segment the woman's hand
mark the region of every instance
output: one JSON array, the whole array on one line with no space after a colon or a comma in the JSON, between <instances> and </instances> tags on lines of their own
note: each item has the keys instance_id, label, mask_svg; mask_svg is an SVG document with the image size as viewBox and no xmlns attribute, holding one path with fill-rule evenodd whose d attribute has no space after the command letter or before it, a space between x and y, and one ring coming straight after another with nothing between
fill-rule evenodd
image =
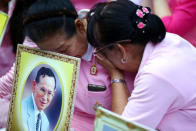
<instances>
[{"instance_id":1,"label":"woman's hand","mask_svg":"<svg viewBox=\"0 0 196 131\"><path fill-rule=\"evenodd\" d=\"M111 77L111 79L115 79L113 78L117 79L116 78L120 79L124 79L122 72L113 65L105 56L100 53L95 55L96 59L96 63L97 62L101 65L107 70Z\"/></svg>"},{"instance_id":2,"label":"woman's hand","mask_svg":"<svg viewBox=\"0 0 196 131\"><path fill-rule=\"evenodd\" d=\"M129 98L130 94L127 87L126 88L126 83L122 82L116 82L118 83L113 83L111 84L112 88L112 111L116 113L121 115L128 101L128 96ZM100 54L96 54L96 61L100 64L110 73L112 81L114 79L119 79L124 80L124 77L121 71L114 66L105 56L99 53Z\"/></svg>"}]
</instances>

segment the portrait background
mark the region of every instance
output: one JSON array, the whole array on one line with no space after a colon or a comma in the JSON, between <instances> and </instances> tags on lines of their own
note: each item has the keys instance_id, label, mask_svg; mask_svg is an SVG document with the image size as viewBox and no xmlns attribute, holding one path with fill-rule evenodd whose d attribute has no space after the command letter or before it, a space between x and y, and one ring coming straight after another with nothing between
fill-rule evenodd
<instances>
[{"instance_id":1,"label":"portrait background","mask_svg":"<svg viewBox=\"0 0 196 131\"><path fill-rule=\"evenodd\" d=\"M46 64L41 64L39 65L32 70L28 78L27 79L26 84L24 88L22 100L28 97L32 94L32 84L33 80L35 80L38 70L42 67L50 68L54 74L56 79L56 91L52 101L51 102L51 103L44 111L49 121L50 125L50 126L49 130L51 131L55 128L55 124L56 125L60 114L62 102L62 93L60 81L56 72L52 67Z\"/></svg>"}]
</instances>

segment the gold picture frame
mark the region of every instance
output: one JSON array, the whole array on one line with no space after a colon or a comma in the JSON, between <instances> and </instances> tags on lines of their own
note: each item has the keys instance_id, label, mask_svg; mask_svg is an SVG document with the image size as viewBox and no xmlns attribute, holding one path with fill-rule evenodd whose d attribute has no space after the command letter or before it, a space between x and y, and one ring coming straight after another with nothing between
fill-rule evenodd
<instances>
[{"instance_id":1,"label":"gold picture frame","mask_svg":"<svg viewBox=\"0 0 196 131\"><path fill-rule=\"evenodd\" d=\"M156 130L147 127L141 124L131 121L128 120L117 114L106 109L101 106L97 105L96 107L95 105L96 113L96 117L94 127L94 131L154 131Z\"/></svg>"},{"instance_id":2,"label":"gold picture frame","mask_svg":"<svg viewBox=\"0 0 196 131\"><path fill-rule=\"evenodd\" d=\"M4 36L7 26L9 19L9 18L8 14L4 13L5 12L0 11L0 47L3 40Z\"/></svg>"},{"instance_id":3,"label":"gold picture frame","mask_svg":"<svg viewBox=\"0 0 196 131\"><path fill-rule=\"evenodd\" d=\"M49 114L55 114L56 112L55 118L58 114L58 120L57 118L56 123L53 121L53 128L48 117L48 120L50 124L50 130L62 130L69 131L70 129L71 122L73 111L74 102L78 76L79 72L80 63L80 59L73 57L60 54L53 52L46 51L32 48L21 45L18 45L16 59L15 71L15 75L14 79L11 99L10 103L9 114L6 130L8 131L23 130L28 130L26 125L24 123L26 117L24 115L25 110L23 106L23 100L28 99L24 97L26 96L31 88L27 85L31 85L31 81L35 80L33 79L33 73L35 77L36 73L34 71L36 70L36 72L43 67L47 68L51 68L55 75L56 80L55 82L56 86L59 85L55 91L54 96L58 96L55 100L53 97L51 104L46 108L53 110ZM34 100L34 108L35 106L36 100ZM35 95L31 92L32 96L33 97ZM61 99L61 103L59 100L57 99ZM58 111L56 110L59 106ZM52 118L51 118L49 119L54 120ZM44 95L46 94L44 91ZM57 92L58 89L58 95Z\"/></svg>"}]
</instances>

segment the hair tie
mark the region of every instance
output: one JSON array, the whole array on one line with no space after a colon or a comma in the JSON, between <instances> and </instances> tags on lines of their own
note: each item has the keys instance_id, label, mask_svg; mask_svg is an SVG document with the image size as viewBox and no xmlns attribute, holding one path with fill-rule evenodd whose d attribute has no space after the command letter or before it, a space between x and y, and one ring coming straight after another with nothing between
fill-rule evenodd
<instances>
[{"instance_id":1,"label":"hair tie","mask_svg":"<svg viewBox=\"0 0 196 131\"><path fill-rule=\"evenodd\" d=\"M145 33L144 29L146 25L147 21L146 16L150 13L150 9L147 9L149 8L139 6L139 7L136 11L136 16L141 20L137 20L136 22L137 26L138 29L142 30L142 33Z\"/></svg>"}]
</instances>

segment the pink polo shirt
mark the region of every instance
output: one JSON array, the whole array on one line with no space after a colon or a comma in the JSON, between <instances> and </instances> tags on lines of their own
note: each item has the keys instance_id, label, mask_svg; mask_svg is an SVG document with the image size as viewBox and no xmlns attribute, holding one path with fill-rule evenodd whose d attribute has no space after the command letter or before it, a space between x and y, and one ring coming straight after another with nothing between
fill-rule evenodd
<instances>
[{"instance_id":1,"label":"pink polo shirt","mask_svg":"<svg viewBox=\"0 0 196 131\"><path fill-rule=\"evenodd\" d=\"M165 39L160 43L154 46L152 43L148 43L145 49L140 67L135 79L134 84L134 89L129 100L127 105L123 113L123 116L133 121L135 121L155 129L159 129L162 131L196 131L196 66L196 49L188 42L177 35L169 33L167 33Z\"/></svg>"},{"instance_id":2,"label":"pink polo shirt","mask_svg":"<svg viewBox=\"0 0 196 131\"><path fill-rule=\"evenodd\" d=\"M98 69L97 75L91 75L90 73L90 69L91 67L94 63L94 57L91 52L92 57L89 62L83 59L82 58L80 69L78 84L75 104L74 115L72 122L72 128L73 128L77 131L93 131L95 114L95 109L94 111L93 107L96 103L97 102L102 105L107 109L111 110L112 100L112 90L110 82L111 81L109 76L107 72L103 67L98 64L97 65L97 71ZM99 92L92 91L88 91L88 84L92 84L105 86L107 90ZM134 79L134 75L128 74L130 73L125 73L125 78L130 92L132 91L133 87L133 82L129 80Z\"/></svg>"},{"instance_id":3,"label":"pink polo shirt","mask_svg":"<svg viewBox=\"0 0 196 131\"><path fill-rule=\"evenodd\" d=\"M196 0L168 0L170 9L171 9L172 15L170 16L163 17L162 20L167 30L167 32L175 33L181 36L190 42L196 47Z\"/></svg>"}]
</instances>

